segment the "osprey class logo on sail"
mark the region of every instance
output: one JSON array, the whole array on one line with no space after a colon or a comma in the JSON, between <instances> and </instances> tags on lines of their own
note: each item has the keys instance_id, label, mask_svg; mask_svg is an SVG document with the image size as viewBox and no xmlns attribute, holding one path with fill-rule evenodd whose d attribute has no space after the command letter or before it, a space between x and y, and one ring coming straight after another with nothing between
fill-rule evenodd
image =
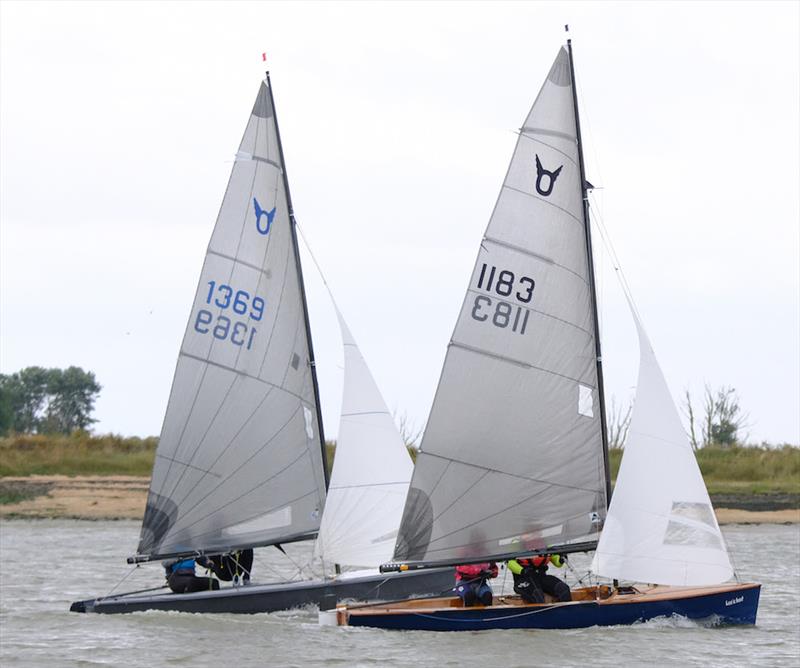
<instances>
[{"instance_id":1,"label":"osprey class logo on sail","mask_svg":"<svg viewBox=\"0 0 800 668\"><path fill-rule=\"evenodd\" d=\"M256 228L259 233L266 236L269 232L272 223L276 213L276 207L274 207L269 211L263 210L255 196L253 199L255 216L256 216ZM266 217L266 226L262 228L262 217Z\"/></svg>"},{"instance_id":2,"label":"osprey class logo on sail","mask_svg":"<svg viewBox=\"0 0 800 668\"><path fill-rule=\"evenodd\" d=\"M536 161L537 177L535 185L536 191L545 198L551 194L556 181L564 165L559 166L555 171L547 171L542 165L538 154L536 154L535 159ZM543 188L543 178L547 177L546 188Z\"/></svg>"}]
</instances>

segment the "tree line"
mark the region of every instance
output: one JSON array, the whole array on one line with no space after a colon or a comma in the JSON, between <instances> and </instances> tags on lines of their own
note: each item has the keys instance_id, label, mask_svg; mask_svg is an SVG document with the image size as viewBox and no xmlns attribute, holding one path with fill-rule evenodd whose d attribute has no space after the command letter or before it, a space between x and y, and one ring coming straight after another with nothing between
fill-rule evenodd
<instances>
[{"instance_id":1,"label":"tree line","mask_svg":"<svg viewBox=\"0 0 800 668\"><path fill-rule=\"evenodd\" d=\"M740 431L746 427L747 415L742 413L736 390L731 387L722 387L715 390L706 384L702 402L698 409L688 389L685 392L682 408L688 424L687 435L694 451L706 447L715 447L730 448L740 444ZM626 407L619 406L612 396L611 407L607 414L608 445L612 449L623 448L629 429L633 405L629 403Z\"/></svg>"},{"instance_id":2,"label":"tree line","mask_svg":"<svg viewBox=\"0 0 800 668\"><path fill-rule=\"evenodd\" d=\"M33 366L8 375L0 373L0 436L13 432L49 434L56 433L68 434L76 430L87 430L96 420L91 417L101 387L93 373L74 366L64 369L53 368L49 369Z\"/></svg>"}]
</instances>

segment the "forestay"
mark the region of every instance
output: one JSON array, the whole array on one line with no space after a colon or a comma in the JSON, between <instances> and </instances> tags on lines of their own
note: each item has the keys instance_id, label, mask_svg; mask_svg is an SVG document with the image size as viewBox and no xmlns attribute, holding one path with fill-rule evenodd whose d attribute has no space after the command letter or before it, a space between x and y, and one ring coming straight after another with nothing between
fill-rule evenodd
<instances>
[{"instance_id":1,"label":"forestay","mask_svg":"<svg viewBox=\"0 0 800 668\"><path fill-rule=\"evenodd\" d=\"M670 585L710 585L728 581L733 573L726 548L696 459L683 428L676 408L643 326L631 308L639 336L640 366L636 398L625 448L605 525L592 564L592 571L599 575L623 580Z\"/></svg>"},{"instance_id":2,"label":"forestay","mask_svg":"<svg viewBox=\"0 0 800 668\"><path fill-rule=\"evenodd\" d=\"M316 556L324 560L350 566L377 567L391 558L396 540L413 467L410 456L373 378L343 318L337 309L344 347L345 369L341 417L333 468L322 522L315 549Z\"/></svg>"},{"instance_id":3,"label":"forestay","mask_svg":"<svg viewBox=\"0 0 800 668\"><path fill-rule=\"evenodd\" d=\"M300 271L297 262L271 91L266 80L261 86L246 128L208 249L179 356L157 453L138 552L149 557L198 550L213 551L269 544L313 536L318 529L325 496L321 438L307 336Z\"/></svg>"},{"instance_id":4,"label":"forestay","mask_svg":"<svg viewBox=\"0 0 800 668\"><path fill-rule=\"evenodd\" d=\"M583 213L583 197L568 51L561 49L520 133L511 163L482 243L446 358L412 481L394 559L435 564L481 559L594 541L606 509L605 476L597 380L594 314Z\"/></svg>"}]
</instances>

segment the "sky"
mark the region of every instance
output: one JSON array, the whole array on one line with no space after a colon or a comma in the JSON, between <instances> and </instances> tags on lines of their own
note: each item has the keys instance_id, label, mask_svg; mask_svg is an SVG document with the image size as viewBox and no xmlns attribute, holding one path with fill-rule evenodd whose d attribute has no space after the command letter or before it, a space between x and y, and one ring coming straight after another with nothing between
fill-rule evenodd
<instances>
[{"instance_id":1,"label":"sky","mask_svg":"<svg viewBox=\"0 0 800 668\"><path fill-rule=\"evenodd\" d=\"M698 409L704 388L734 387L746 416L749 441L800 444L800 48L800 4L793 2L502 3L4 2L0 3L0 373L11 373L27 366L80 367L94 372L103 388L95 409L95 432L145 436L159 434L178 353L204 256L235 154L268 58L296 217L391 410L419 429L424 425L475 258L522 123L571 25L588 179L597 187L592 200L606 396L624 407L633 395L638 359L636 336L615 275L623 271L675 400L680 406L688 389ZM320 278L303 250L327 436L337 432L342 370L341 339ZM602 239L609 239L620 262L615 265Z\"/></svg>"}]
</instances>

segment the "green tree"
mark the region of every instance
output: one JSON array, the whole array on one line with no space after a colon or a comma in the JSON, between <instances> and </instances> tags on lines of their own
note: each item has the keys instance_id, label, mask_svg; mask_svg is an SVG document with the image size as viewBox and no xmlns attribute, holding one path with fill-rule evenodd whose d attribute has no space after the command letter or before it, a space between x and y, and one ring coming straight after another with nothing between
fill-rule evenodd
<instances>
[{"instance_id":1,"label":"green tree","mask_svg":"<svg viewBox=\"0 0 800 668\"><path fill-rule=\"evenodd\" d=\"M76 429L86 429L96 421L91 417L96 399L101 389L92 372L87 372L78 367L70 367L66 370L29 367L10 375L0 375L0 433L7 433L11 430L22 433L69 433Z\"/></svg>"},{"instance_id":2,"label":"green tree","mask_svg":"<svg viewBox=\"0 0 800 668\"><path fill-rule=\"evenodd\" d=\"M742 413L735 388L729 387L722 387L714 391L706 384L703 403L702 416L700 424L700 439L696 437L695 422L695 412L693 408L691 399L688 389L685 396L685 406L690 428L689 434L694 448L713 446L726 448L736 446L740 440L739 431L746 427L747 415Z\"/></svg>"}]
</instances>

